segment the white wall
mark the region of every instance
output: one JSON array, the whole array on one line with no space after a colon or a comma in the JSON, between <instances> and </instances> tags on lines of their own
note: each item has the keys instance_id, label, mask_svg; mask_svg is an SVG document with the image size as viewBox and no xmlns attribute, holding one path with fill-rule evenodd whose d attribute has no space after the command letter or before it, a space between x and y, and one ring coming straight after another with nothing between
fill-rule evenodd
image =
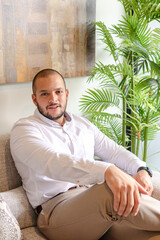
<instances>
[{"instance_id":1,"label":"white wall","mask_svg":"<svg viewBox=\"0 0 160 240\"><path fill-rule=\"evenodd\" d=\"M0 134L8 133L11 129L15 121L22 117L24 117L32 114L35 108L32 102L31 97L32 92L31 89L31 82L26 83L22 83L11 85L0 85ZM120 3L116 0L96 0L96 21L103 21L107 26L111 26L112 24L116 24L121 17L122 12L123 14L123 9ZM68 104L68 111L73 112L81 116L79 109L79 99L82 95L87 87L91 86L86 83L87 77L80 77L78 78L66 79L67 88L69 89L70 93ZM106 58L105 53L104 55L103 46L99 40L96 45L96 59L106 63L110 62L110 58ZM158 144L155 139L156 144L154 146L158 152ZM155 159L157 165L158 159L158 154ZM159 143L160 139L157 138Z\"/></svg>"}]
</instances>

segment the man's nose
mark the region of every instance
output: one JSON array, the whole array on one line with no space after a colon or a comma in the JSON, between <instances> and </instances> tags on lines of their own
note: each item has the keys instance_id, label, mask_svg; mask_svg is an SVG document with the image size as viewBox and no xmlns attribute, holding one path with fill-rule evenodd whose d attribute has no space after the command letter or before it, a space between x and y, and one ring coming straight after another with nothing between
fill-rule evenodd
<instances>
[{"instance_id":1,"label":"man's nose","mask_svg":"<svg viewBox=\"0 0 160 240\"><path fill-rule=\"evenodd\" d=\"M57 97L55 93L53 92L52 92L49 97L49 103L53 102L54 103L57 99Z\"/></svg>"}]
</instances>

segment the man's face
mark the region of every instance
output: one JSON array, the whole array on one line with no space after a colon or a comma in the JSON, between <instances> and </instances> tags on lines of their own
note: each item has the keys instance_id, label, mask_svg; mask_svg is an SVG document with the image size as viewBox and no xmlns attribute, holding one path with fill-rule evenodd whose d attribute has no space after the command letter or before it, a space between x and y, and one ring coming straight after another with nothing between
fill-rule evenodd
<instances>
[{"instance_id":1,"label":"man's face","mask_svg":"<svg viewBox=\"0 0 160 240\"><path fill-rule=\"evenodd\" d=\"M64 122L64 113L66 109L67 101L69 92L65 88L64 82L60 75L56 73L53 74L43 78L38 78L35 83L35 94L32 94L32 98L34 103L37 107L40 113L46 117L61 124L65 123Z\"/></svg>"}]
</instances>

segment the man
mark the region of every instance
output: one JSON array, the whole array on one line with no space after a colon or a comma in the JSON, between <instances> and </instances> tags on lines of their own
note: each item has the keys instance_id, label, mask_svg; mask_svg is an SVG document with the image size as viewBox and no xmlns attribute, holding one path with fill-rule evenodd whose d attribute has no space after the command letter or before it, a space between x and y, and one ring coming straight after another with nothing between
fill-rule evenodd
<instances>
[{"instance_id":1,"label":"man","mask_svg":"<svg viewBox=\"0 0 160 240\"><path fill-rule=\"evenodd\" d=\"M103 134L92 124L88 120L66 112L66 108L69 92L66 88L63 76L55 70L49 69L45 69L36 74L33 80L33 90L32 99L37 108L33 116L19 120L14 126L11 133L11 151L17 168L22 178L24 188L32 205L38 213L38 226L41 232L49 239L62 240L91 240L98 239L111 227L114 222L121 222L126 221L134 228L152 231L160 231L160 202L151 197L152 192L151 171L147 168L143 162L130 152L118 145ZM101 161L94 161L94 155L99 157Z\"/></svg>"}]
</instances>

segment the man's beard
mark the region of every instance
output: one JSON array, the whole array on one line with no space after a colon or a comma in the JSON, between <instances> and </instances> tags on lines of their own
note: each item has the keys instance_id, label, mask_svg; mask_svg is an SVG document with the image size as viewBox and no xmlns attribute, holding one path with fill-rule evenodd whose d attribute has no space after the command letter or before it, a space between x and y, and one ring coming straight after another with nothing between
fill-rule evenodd
<instances>
[{"instance_id":1,"label":"man's beard","mask_svg":"<svg viewBox=\"0 0 160 240\"><path fill-rule=\"evenodd\" d=\"M46 115L44 112L38 103L37 102L37 107L40 113L45 117L49 119L54 121L59 119L64 115L65 111L66 110L63 111L61 111L61 112L58 116L54 117L47 112ZM64 108L66 109L66 107Z\"/></svg>"}]
</instances>

